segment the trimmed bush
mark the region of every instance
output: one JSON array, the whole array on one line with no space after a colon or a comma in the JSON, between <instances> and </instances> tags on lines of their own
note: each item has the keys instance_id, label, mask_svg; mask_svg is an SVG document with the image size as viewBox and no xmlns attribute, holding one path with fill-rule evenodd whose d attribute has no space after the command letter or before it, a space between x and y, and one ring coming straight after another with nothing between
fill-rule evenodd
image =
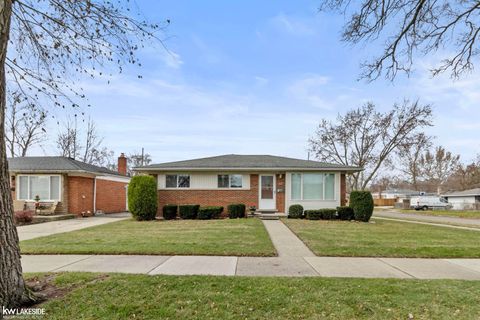
<instances>
[{"instance_id":1,"label":"trimmed bush","mask_svg":"<svg viewBox=\"0 0 480 320\"><path fill-rule=\"evenodd\" d=\"M208 206L206 207L200 207L199 211L198 212L198 219L204 220L209 219L218 219L223 211L224 208L221 206Z\"/></svg>"},{"instance_id":2,"label":"trimmed bush","mask_svg":"<svg viewBox=\"0 0 480 320\"><path fill-rule=\"evenodd\" d=\"M22 211L18 211L14 212L14 220L16 224L27 224L32 222L34 213L32 210L24 210Z\"/></svg>"},{"instance_id":3,"label":"trimmed bush","mask_svg":"<svg viewBox=\"0 0 480 320\"><path fill-rule=\"evenodd\" d=\"M228 214L230 219L240 218L244 218L245 216L245 212L246 208L245 204L231 204L227 206Z\"/></svg>"},{"instance_id":4,"label":"trimmed bush","mask_svg":"<svg viewBox=\"0 0 480 320\"><path fill-rule=\"evenodd\" d=\"M288 218L297 219L302 218L304 209L303 206L302 206L298 204L294 204L290 206L288 212Z\"/></svg>"},{"instance_id":5,"label":"trimmed bush","mask_svg":"<svg viewBox=\"0 0 480 320\"><path fill-rule=\"evenodd\" d=\"M368 222L372 216L374 207L373 198L369 191L352 191L350 195L350 206L354 212L354 216L355 220L359 221Z\"/></svg>"},{"instance_id":6,"label":"trimmed bush","mask_svg":"<svg viewBox=\"0 0 480 320\"><path fill-rule=\"evenodd\" d=\"M337 211L338 217L340 220L353 220L354 218L354 212L352 208L348 206L339 206L341 207L337 207Z\"/></svg>"},{"instance_id":7,"label":"trimmed bush","mask_svg":"<svg viewBox=\"0 0 480 320\"><path fill-rule=\"evenodd\" d=\"M178 207L177 205L165 205L163 208L163 217L165 220L169 220L176 219L177 215Z\"/></svg>"},{"instance_id":8,"label":"trimmed bush","mask_svg":"<svg viewBox=\"0 0 480 320\"><path fill-rule=\"evenodd\" d=\"M306 219L311 220L320 220L322 216L322 214L321 210L305 210L304 212Z\"/></svg>"},{"instance_id":9,"label":"trimmed bush","mask_svg":"<svg viewBox=\"0 0 480 320\"><path fill-rule=\"evenodd\" d=\"M179 208L179 214L180 218L185 219L196 219L197 217L200 206L201 205L181 205L177 208Z\"/></svg>"},{"instance_id":10,"label":"trimmed bush","mask_svg":"<svg viewBox=\"0 0 480 320\"><path fill-rule=\"evenodd\" d=\"M154 220L156 216L158 204L157 203L157 183L154 177L145 175L132 177L128 186L128 207L133 217L137 220Z\"/></svg>"},{"instance_id":11,"label":"trimmed bush","mask_svg":"<svg viewBox=\"0 0 480 320\"><path fill-rule=\"evenodd\" d=\"M321 209L319 210L321 213L321 219L326 220L332 220L336 218L336 209Z\"/></svg>"}]
</instances>

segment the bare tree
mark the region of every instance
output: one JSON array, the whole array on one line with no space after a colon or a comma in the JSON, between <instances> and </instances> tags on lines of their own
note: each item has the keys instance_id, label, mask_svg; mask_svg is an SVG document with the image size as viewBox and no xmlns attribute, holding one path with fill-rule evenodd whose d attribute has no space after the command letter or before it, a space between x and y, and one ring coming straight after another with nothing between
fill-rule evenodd
<instances>
[{"instance_id":1,"label":"bare tree","mask_svg":"<svg viewBox=\"0 0 480 320\"><path fill-rule=\"evenodd\" d=\"M361 107L350 111L343 115L338 115L336 123L325 120L321 121L314 136L309 139L310 148L319 160L343 165L363 167L364 171L351 175L349 183L351 189L365 189L383 166L390 161L393 152L402 145L413 142L419 130L431 125L432 111L430 105L422 106L415 102L405 101L401 104L395 104L392 110L385 113L378 112L372 103L368 103Z\"/></svg>"},{"instance_id":2,"label":"bare tree","mask_svg":"<svg viewBox=\"0 0 480 320\"><path fill-rule=\"evenodd\" d=\"M397 156L397 160L399 164L398 169L405 175L407 180L411 183L415 190L418 190L418 180L422 178L424 172L422 172L422 167L420 164L420 160L426 151L429 150L432 145L432 137L428 136L423 133L419 133L412 138L411 141L407 141L406 143L400 145L396 152Z\"/></svg>"},{"instance_id":3,"label":"bare tree","mask_svg":"<svg viewBox=\"0 0 480 320\"><path fill-rule=\"evenodd\" d=\"M81 149L78 129L76 119L73 123L69 118L64 125L63 130L59 132L56 140L57 148L62 156L67 157L74 159L78 159L80 157Z\"/></svg>"},{"instance_id":4,"label":"bare tree","mask_svg":"<svg viewBox=\"0 0 480 320\"><path fill-rule=\"evenodd\" d=\"M480 155L478 155L475 161L465 164L460 164L459 169L448 178L447 184L451 189L456 190L465 190L480 187Z\"/></svg>"},{"instance_id":5,"label":"bare tree","mask_svg":"<svg viewBox=\"0 0 480 320\"><path fill-rule=\"evenodd\" d=\"M150 154L146 153L144 153L142 148L142 152L136 152L132 153L127 157L127 161L128 171L129 175L134 175L134 173L133 168L142 166L147 165L148 165L152 162L152 158Z\"/></svg>"},{"instance_id":6,"label":"bare tree","mask_svg":"<svg viewBox=\"0 0 480 320\"><path fill-rule=\"evenodd\" d=\"M46 112L37 108L33 105L29 104L24 105L22 96L18 92L10 95L6 112L6 129L5 136L8 152L11 157L24 157L32 146L39 144L45 139L45 132Z\"/></svg>"},{"instance_id":7,"label":"bare tree","mask_svg":"<svg viewBox=\"0 0 480 320\"><path fill-rule=\"evenodd\" d=\"M349 15L342 34L342 40L354 44L362 42L379 42L383 48L382 52L374 59L363 63L364 72L362 76L371 80L378 78L383 72L388 79L394 79L398 71L410 72L414 62L415 55L427 56L448 46L448 56L431 70L434 76L445 71L449 71L452 77L458 77L466 71L473 69L474 61L480 52L478 48L478 42L480 35L480 1L455 0L451 1L423 0L416 1L404 0L385 1L367 0L356 1L342 0L322 0L321 10L337 10Z\"/></svg>"},{"instance_id":8,"label":"bare tree","mask_svg":"<svg viewBox=\"0 0 480 320\"><path fill-rule=\"evenodd\" d=\"M100 166L108 166L112 164L114 152L103 146L102 145L104 138L99 135L95 122L89 118L86 124L86 127L78 127L76 119L73 123L69 119L65 124L63 130L58 133L57 140L57 145L60 155L78 160L87 163Z\"/></svg>"},{"instance_id":9,"label":"bare tree","mask_svg":"<svg viewBox=\"0 0 480 320\"><path fill-rule=\"evenodd\" d=\"M120 73L124 63L139 65L136 52L143 46L144 41L159 40L155 33L159 26L145 22L130 9L130 1L112 0L14 0L1 0L0 5L0 245L0 305L7 307L17 306L33 298L23 281L17 232L13 222L13 211L6 155L5 134L5 112L8 80L8 92L20 92L27 102L37 105L49 105L65 108L70 107L79 108L79 103L85 96L82 90L77 88L77 81L83 76L97 77L102 75L102 67L108 64L117 66Z\"/></svg>"},{"instance_id":10,"label":"bare tree","mask_svg":"<svg viewBox=\"0 0 480 320\"><path fill-rule=\"evenodd\" d=\"M435 184L438 187L442 186L448 179L448 178L460 168L460 155L455 155L448 151L442 146L437 146L433 152L429 150L422 155L419 161L419 165L422 169L425 179L431 183Z\"/></svg>"}]
</instances>

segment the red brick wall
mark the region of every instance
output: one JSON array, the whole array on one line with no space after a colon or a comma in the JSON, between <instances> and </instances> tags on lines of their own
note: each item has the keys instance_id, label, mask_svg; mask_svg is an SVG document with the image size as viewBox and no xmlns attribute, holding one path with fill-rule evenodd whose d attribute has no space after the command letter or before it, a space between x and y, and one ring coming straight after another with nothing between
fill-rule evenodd
<instances>
[{"instance_id":1,"label":"red brick wall","mask_svg":"<svg viewBox=\"0 0 480 320\"><path fill-rule=\"evenodd\" d=\"M93 214L93 209L94 180L93 178L79 177L74 177L70 176L68 179L68 212L74 214L80 215L84 212L89 211Z\"/></svg>"},{"instance_id":2,"label":"red brick wall","mask_svg":"<svg viewBox=\"0 0 480 320\"><path fill-rule=\"evenodd\" d=\"M276 191L277 189L276 198L276 209L280 212L285 212L285 194L286 190L285 185L285 173L281 174L277 174L276 177Z\"/></svg>"},{"instance_id":3,"label":"red brick wall","mask_svg":"<svg viewBox=\"0 0 480 320\"><path fill-rule=\"evenodd\" d=\"M340 182L340 202L341 206L345 206L346 204L346 176L343 172L341 175Z\"/></svg>"},{"instance_id":4,"label":"red brick wall","mask_svg":"<svg viewBox=\"0 0 480 320\"><path fill-rule=\"evenodd\" d=\"M229 204L236 203L244 203L247 207L252 206L256 206L258 209L258 175L253 173L250 177L250 190L169 190L158 190L158 201L159 215L161 215L163 206L167 204L175 204L179 205L184 204L198 204L202 206L222 206L226 209Z\"/></svg>"},{"instance_id":5,"label":"red brick wall","mask_svg":"<svg viewBox=\"0 0 480 320\"><path fill-rule=\"evenodd\" d=\"M96 184L96 209L101 210L105 213L109 213L122 212L126 211L126 191L125 187L127 184L123 182L103 180L97 179Z\"/></svg>"}]
</instances>

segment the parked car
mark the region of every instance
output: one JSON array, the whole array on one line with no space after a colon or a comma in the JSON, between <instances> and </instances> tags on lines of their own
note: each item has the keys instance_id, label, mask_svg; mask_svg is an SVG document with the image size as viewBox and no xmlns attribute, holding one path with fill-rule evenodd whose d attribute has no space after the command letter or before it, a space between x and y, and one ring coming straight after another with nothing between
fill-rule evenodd
<instances>
[{"instance_id":1,"label":"parked car","mask_svg":"<svg viewBox=\"0 0 480 320\"><path fill-rule=\"evenodd\" d=\"M448 210L452 208L452 205L448 203L448 202L445 198L436 196L420 196L418 197L413 197L410 199L410 203L411 207L415 209L415 210L444 209Z\"/></svg>"}]
</instances>

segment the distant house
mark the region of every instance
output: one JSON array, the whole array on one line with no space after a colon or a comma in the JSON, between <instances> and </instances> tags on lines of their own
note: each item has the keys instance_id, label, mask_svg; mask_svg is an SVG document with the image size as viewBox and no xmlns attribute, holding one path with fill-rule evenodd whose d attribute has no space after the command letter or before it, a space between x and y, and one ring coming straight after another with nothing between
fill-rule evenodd
<instances>
[{"instance_id":1,"label":"distant house","mask_svg":"<svg viewBox=\"0 0 480 320\"><path fill-rule=\"evenodd\" d=\"M453 209L460 210L480 210L480 188L475 188L477 189L472 189L468 190L452 192L441 195L446 198L449 203L453 205Z\"/></svg>"},{"instance_id":2,"label":"distant house","mask_svg":"<svg viewBox=\"0 0 480 320\"><path fill-rule=\"evenodd\" d=\"M376 192L372 194L373 197L379 199L405 199L409 198L413 196L418 196L424 194L424 193L419 191L407 189L397 189L391 188L393 189L387 189L385 190L380 192Z\"/></svg>"},{"instance_id":3,"label":"distant house","mask_svg":"<svg viewBox=\"0 0 480 320\"><path fill-rule=\"evenodd\" d=\"M166 204L198 204L203 206L216 205L225 207L233 203L242 203L248 206L254 206L261 211L272 211L285 212L291 204L301 204L307 209L334 208L346 203L346 174L361 171L361 168L313 161L266 155L241 155L232 154L212 157L156 164L134 168L139 173L154 175L157 179L159 210Z\"/></svg>"},{"instance_id":4,"label":"distant house","mask_svg":"<svg viewBox=\"0 0 480 320\"><path fill-rule=\"evenodd\" d=\"M106 168L88 164L66 157L49 156L41 157L21 157L8 159L11 187L14 204L14 210L21 210L25 207L34 208L35 198L39 198L41 203L55 209L58 202L61 202L64 213L70 213L78 215L91 215L100 211L106 213L122 212L127 210L127 200L126 196L127 188L130 178L126 175L127 163L126 157L122 154L118 159L118 172Z\"/></svg>"}]
</instances>

